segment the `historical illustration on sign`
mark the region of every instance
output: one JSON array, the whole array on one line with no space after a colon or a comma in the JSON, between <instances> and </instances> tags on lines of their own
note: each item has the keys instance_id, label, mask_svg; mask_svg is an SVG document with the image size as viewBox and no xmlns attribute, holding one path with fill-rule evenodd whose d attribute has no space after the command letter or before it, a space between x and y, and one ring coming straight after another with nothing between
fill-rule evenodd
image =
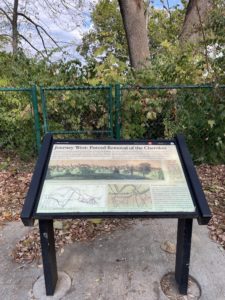
<instances>
[{"instance_id":1,"label":"historical illustration on sign","mask_svg":"<svg viewBox=\"0 0 225 300\"><path fill-rule=\"evenodd\" d=\"M195 211L195 210L175 145L172 143L168 145L88 145L64 144L55 144L52 151L46 175L37 209L37 213L62 212L117 212L188 211Z\"/></svg>"},{"instance_id":2,"label":"historical illustration on sign","mask_svg":"<svg viewBox=\"0 0 225 300\"><path fill-rule=\"evenodd\" d=\"M131 207L137 210L141 208L145 208L146 210L150 210L152 209L152 205L149 185L141 184L140 185L136 184L110 184L108 187L108 208L113 210L116 209L123 209L125 210Z\"/></svg>"},{"instance_id":3,"label":"historical illustration on sign","mask_svg":"<svg viewBox=\"0 0 225 300\"><path fill-rule=\"evenodd\" d=\"M40 200L40 205L43 210L49 210L53 209L55 211L72 211L75 209L93 209L105 206L106 193L107 189L106 189L105 185L77 185L72 182L74 181L68 181L62 186L58 188L59 184L53 181L44 184L43 191L43 196ZM95 193L92 193L94 189Z\"/></svg>"},{"instance_id":4,"label":"historical illustration on sign","mask_svg":"<svg viewBox=\"0 0 225 300\"><path fill-rule=\"evenodd\" d=\"M67 186L69 187L65 187L59 188L49 194L48 199L49 206L57 206L60 208L70 207L70 202L74 203L75 202L80 203L78 204L96 205L101 197L89 195L85 188L82 189L79 185L78 187L72 186Z\"/></svg>"},{"instance_id":5,"label":"historical illustration on sign","mask_svg":"<svg viewBox=\"0 0 225 300\"><path fill-rule=\"evenodd\" d=\"M163 180L164 178L163 172L161 168L161 161L156 161L152 162L135 160L131 161L122 160L112 161L107 161L80 160L72 162L62 162L58 165L53 164L49 166L47 174L45 179L66 180Z\"/></svg>"}]
</instances>

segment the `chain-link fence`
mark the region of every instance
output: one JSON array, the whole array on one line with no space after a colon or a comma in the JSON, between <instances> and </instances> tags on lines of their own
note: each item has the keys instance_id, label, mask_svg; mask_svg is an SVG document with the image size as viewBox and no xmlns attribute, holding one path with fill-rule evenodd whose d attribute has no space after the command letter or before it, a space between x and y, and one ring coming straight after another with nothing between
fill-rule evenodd
<instances>
[{"instance_id":1,"label":"chain-link fence","mask_svg":"<svg viewBox=\"0 0 225 300\"><path fill-rule=\"evenodd\" d=\"M191 152L196 160L200 162L206 159L211 162L216 161L224 161L225 145L225 86L199 85L181 85L177 86L125 86L117 87L118 103L119 103L118 116L120 132L120 138L137 139L143 138L147 139L164 138L170 138L179 133L183 133L187 139Z\"/></svg>"},{"instance_id":2,"label":"chain-link fence","mask_svg":"<svg viewBox=\"0 0 225 300\"><path fill-rule=\"evenodd\" d=\"M80 86L76 87L41 87L40 92L42 104L42 117L44 133L50 132L58 137L61 136L70 135L70 137L83 138L102 138L113 137L113 113L112 90L112 86L98 86L94 87L90 86Z\"/></svg>"},{"instance_id":3,"label":"chain-link fence","mask_svg":"<svg viewBox=\"0 0 225 300\"><path fill-rule=\"evenodd\" d=\"M171 138L177 133L184 133L190 149L196 161L224 162L225 144L225 85L216 86L208 85L147 86L129 86L116 84L115 86L85 86L63 87L40 87L40 101L38 101L37 90L35 86L28 88L0 88L0 111L1 115L0 122L1 135L0 140L0 145L22 150L34 147L35 141L38 149L40 149L42 135L49 132L53 133L55 137L63 137L68 136L72 138L123 139L144 139ZM36 134L34 139L34 129Z\"/></svg>"},{"instance_id":4,"label":"chain-link fence","mask_svg":"<svg viewBox=\"0 0 225 300\"><path fill-rule=\"evenodd\" d=\"M35 149L39 149L41 144L38 111L36 93L36 87L34 86L30 88L0 88L0 144L2 148L13 149L17 149L23 156L29 155L34 152Z\"/></svg>"}]
</instances>

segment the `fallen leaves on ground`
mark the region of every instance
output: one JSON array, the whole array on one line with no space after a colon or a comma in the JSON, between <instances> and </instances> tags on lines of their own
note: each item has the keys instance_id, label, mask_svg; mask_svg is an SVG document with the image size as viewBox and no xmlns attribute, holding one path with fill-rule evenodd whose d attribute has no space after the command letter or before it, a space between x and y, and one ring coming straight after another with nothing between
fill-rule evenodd
<instances>
[{"instance_id":1,"label":"fallen leaves on ground","mask_svg":"<svg viewBox=\"0 0 225 300\"><path fill-rule=\"evenodd\" d=\"M22 162L16 157L12 157L8 158L5 153L0 152L0 225L6 222L19 219L25 196L28 189L32 174L33 162L27 163ZM217 242L225 249L225 165L212 166L204 164L196 168L198 172L208 202L213 214L213 216L208 226L209 230L209 235L213 240ZM105 220L98 219L94 220L79 220L55 221L56 248L63 252L64 245L77 241L90 240L103 233L109 233L128 224L128 220L108 219ZM36 228L29 233L29 234L19 241L13 253L13 256L17 262L31 262L40 258L39 239L38 229Z\"/></svg>"},{"instance_id":2,"label":"fallen leaves on ground","mask_svg":"<svg viewBox=\"0 0 225 300\"><path fill-rule=\"evenodd\" d=\"M1 202L0 209L0 223L3 223L5 221L11 221L19 219L25 196L31 179L32 174L30 173L5 172L0 172L0 204Z\"/></svg>"},{"instance_id":3,"label":"fallen leaves on ground","mask_svg":"<svg viewBox=\"0 0 225 300\"><path fill-rule=\"evenodd\" d=\"M71 220L59 221L57 220L54 222L54 227L58 227L59 223L61 222L62 226L62 229L55 228L55 243L56 249L59 253L59 255L63 254L65 245L70 244L76 241L89 241L94 239L98 236L104 234L110 234L117 229L126 228L130 223L131 225L131 220L125 219L101 219L101 222L96 223L91 220L75 219L77 220ZM28 234L17 243L12 255L14 259L17 263L31 263L35 261L39 264L41 255L40 246L40 239L39 232L38 228L34 228L36 229L31 230ZM55 226L56 222L57 226Z\"/></svg>"},{"instance_id":4,"label":"fallen leaves on ground","mask_svg":"<svg viewBox=\"0 0 225 300\"><path fill-rule=\"evenodd\" d=\"M198 173L207 199L211 210L213 214L213 216L210 221L208 225L209 230L209 235L211 239L217 242L225 249L225 165L220 165L214 166L204 165L204 164L198 167Z\"/></svg>"},{"instance_id":5,"label":"fallen leaves on ground","mask_svg":"<svg viewBox=\"0 0 225 300\"><path fill-rule=\"evenodd\" d=\"M162 250L171 254L175 254L176 252L176 245L171 242L167 240L163 242L160 246L160 247Z\"/></svg>"},{"instance_id":6,"label":"fallen leaves on ground","mask_svg":"<svg viewBox=\"0 0 225 300\"><path fill-rule=\"evenodd\" d=\"M4 224L5 221L11 221L18 220L20 215L25 196L30 182L34 165L34 159L27 162L20 160L18 156L14 153L9 151L8 152L0 150L0 155L0 225Z\"/></svg>"},{"instance_id":7,"label":"fallen leaves on ground","mask_svg":"<svg viewBox=\"0 0 225 300\"><path fill-rule=\"evenodd\" d=\"M6 151L0 150L0 172L7 171L5 172L18 173L32 173L35 164L35 160L36 159L32 158L28 161L21 160L18 155L17 155L12 151Z\"/></svg>"},{"instance_id":8,"label":"fallen leaves on ground","mask_svg":"<svg viewBox=\"0 0 225 300\"><path fill-rule=\"evenodd\" d=\"M175 280L175 274L173 273L167 273L169 274L164 275L160 282L163 293L167 296L168 299L173 300L196 300L200 299L201 295L201 290L197 282L193 278L189 276L188 281L188 288L187 295L181 295L178 290L176 281Z\"/></svg>"}]
</instances>

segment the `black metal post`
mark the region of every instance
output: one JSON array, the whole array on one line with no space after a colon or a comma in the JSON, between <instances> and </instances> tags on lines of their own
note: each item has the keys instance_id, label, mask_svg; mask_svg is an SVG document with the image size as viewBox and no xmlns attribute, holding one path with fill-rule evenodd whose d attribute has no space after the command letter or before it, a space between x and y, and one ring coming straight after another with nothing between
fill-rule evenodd
<instances>
[{"instance_id":1,"label":"black metal post","mask_svg":"<svg viewBox=\"0 0 225 300\"><path fill-rule=\"evenodd\" d=\"M46 293L47 297L49 295L53 295L54 293L58 277L57 270L56 253L55 248L54 231L53 224L53 220L39 220L40 239L41 243L42 253L43 265L45 281Z\"/></svg>"},{"instance_id":2,"label":"black metal post","mask_svg":"<svg viewBox=\"0 0 225 300\"><path fill-rule=\"evenodd\" d=\"M177 238L176 256L175 277L176 281L178 284L179 292L184 295L187 295L188 285L189 269L190 257L191 247L191 243L192 229L193 219L178 219Z\"/></svg>"}]
</instances>

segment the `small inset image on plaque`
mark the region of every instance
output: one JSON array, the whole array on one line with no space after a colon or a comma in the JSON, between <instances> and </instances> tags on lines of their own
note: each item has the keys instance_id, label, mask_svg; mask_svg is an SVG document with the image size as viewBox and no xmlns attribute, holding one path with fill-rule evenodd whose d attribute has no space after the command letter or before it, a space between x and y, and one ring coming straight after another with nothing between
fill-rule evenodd
<instances>
[{"instance_id":1,"label":"small inset image on plaque","mask_svg":"<svg viewBox=\"0 0 225 300\"><path fill-rule=\"evenodd\" d=\"M153 209L152 208L152 204L149 185L145 184L109 184L108 187L108 202L107 206L109 210L120 210L137 211L141 210L145 211Z\"/></svg>"}]
</instances>

